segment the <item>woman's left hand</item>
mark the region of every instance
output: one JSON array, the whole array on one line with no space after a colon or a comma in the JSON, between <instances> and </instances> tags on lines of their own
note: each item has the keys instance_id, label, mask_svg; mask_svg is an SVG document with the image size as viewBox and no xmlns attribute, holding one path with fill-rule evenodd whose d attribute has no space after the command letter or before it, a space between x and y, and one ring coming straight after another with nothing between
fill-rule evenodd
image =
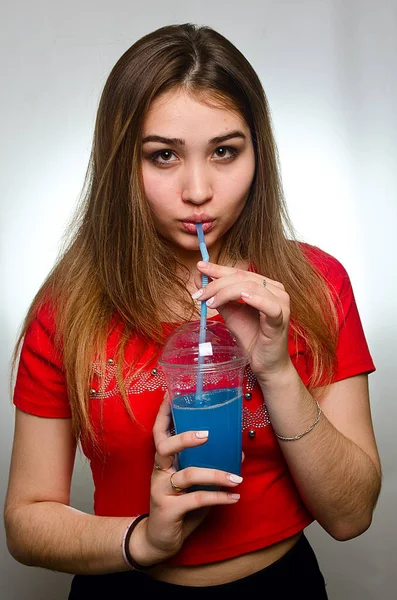
<instances>
[{"instance_id":1,"label":"woman's left hand","mask_svg":"<svg viewBox=\"0 0 397 600\"><path fill-rule=\"evenodd\" d=\"M197 275L195 282L202 292L199 297L197 293L193 296L201 301L206 301L209 308L218 310L228 327L248 354L251 368L260 383L265 383L271 379L290 364L290 358L288 352L288 336L290 317L290 299L282 284L265 277L259 274L231 267L227 267L211 263L205 263L201 261L197 265L199 272L209 277L210 283L201 289L201 275Z\"/></svg>"}]
</instances>

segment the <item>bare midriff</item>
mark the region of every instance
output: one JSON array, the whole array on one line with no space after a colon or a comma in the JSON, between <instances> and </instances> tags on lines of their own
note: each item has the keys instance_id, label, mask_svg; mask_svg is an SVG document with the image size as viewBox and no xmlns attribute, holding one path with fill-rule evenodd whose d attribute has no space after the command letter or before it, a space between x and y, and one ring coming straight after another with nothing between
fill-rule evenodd
<instances>
[{"instance_id":1,"label":"bare midriff","mask_svg":"<svg viewBox=\"0 0 397 600\"><path fill-rule=\"evenodd\" d=\"M160 565L148 571L153 578L169 583L187 586L200 586L219 585L231 582L248 576L272 564L284 556L296 543L301 535L300 533L273 545L250 553L218 562L192 566L168 566Z\"/></svg>"}]
</instances>

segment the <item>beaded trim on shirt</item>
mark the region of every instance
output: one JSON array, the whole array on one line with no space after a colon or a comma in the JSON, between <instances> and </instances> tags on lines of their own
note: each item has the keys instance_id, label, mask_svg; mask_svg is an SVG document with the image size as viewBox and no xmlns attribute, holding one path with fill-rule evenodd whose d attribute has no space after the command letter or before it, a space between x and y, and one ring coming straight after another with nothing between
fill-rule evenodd
<instances>
[{"instance_id":1,"label":"beaded trim on shirt","mask_svg":"<svg viewBox=\"0 0 397 600\"><path fill-rule=\"evenodd\" d=\"M164 374L160 369L154 368L153 369L140 371L138 374L132 374L125 379L125 387L127 395L135 395L144 393L148 391L151 392L161 389L164 393L167 389L166 379ZM102 400L116 396L120 394L119 387L117 383L117 366L112 359L108 359L102 389L98 390L90 389L90 396L92 400ZM245 404L243 407L243 417L242 430L267 427L270 423L269 416L264 402L256 411L250 410ZM250 396L256 384L256 378L249 365L245 368L244 383L244 397ZM96 362L93 365L93 371L100 381L102 379L103 373L100 363Z\"/></svg>"}]
</instances>

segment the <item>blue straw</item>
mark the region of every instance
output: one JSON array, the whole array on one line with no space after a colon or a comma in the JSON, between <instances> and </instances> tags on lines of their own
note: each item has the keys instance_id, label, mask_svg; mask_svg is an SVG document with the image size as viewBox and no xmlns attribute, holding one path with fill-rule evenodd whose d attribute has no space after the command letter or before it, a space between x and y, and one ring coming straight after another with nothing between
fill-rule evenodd
<instances>
[{"instance_id":1,"label":"blue straw","mask_svg":"<svg viewBox=\"0 0 397 600\"><path fill-rule=\"evenodd\" d=\"M201 303L200 315L199 344L206 342L206 330L207 310L207 306L205 302ZM209 261L209 256L205 241L202 225L202 223L196 223L196 228L199 242L199 246L203 262L204 261ZM200 398L202 394L203 380L203 373L199 369L197 381L196 399ZM202 287L205 287L208 283L208 277L202 274L201 279ZM201 356L199 351L198 362L199 365L204 363L204 356Z\"/></svg>"}]
</instances>

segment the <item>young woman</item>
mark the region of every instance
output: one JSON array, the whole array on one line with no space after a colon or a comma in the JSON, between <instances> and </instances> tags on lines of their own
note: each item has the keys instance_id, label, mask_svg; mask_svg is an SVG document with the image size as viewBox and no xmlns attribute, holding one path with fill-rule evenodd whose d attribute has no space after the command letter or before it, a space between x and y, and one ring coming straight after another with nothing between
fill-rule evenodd
<instances>
[{"instance_id":1,"label":"young woman","mask_svg":"<svg viewBox=\"0 0 397 600\"><path fill-rule=\"evenodd\" d=\"M295 241L283 200L269 113L261 83L247 60L231 43L212 29L187 25L166 26L140 39L116 63L105 85L98 112L84 200L68 246L31 305L21 336L22 345L14 394L16 428L5 514L9 551L22 563L75 574L69 598L122 597L141 591L163 591L178 599L184 593L222 598L234 591L274 591L279 599L303 592L307 598L326 598L325 585L315 557L303 531L314 519L336 540L348 540L368 529L380 489L381 471L370 415L367 375L374 370L347 273L339 262L318 248ZM199 318L200 302L208 302L208 317L223 320L249 355L244 394L242 477L212 469L192 468L176 471L173 460L181 449L206 444L208 431L170 435L171 421L165 378L157 363L165 338L178 324ZM75 453L79 443L90 462L95 486L94 514L85 514L68 506ZM201 263L195 224L202 221L211 261ZM216 485L217 491L184 491L194 484ZM202 274L209 276L209 284L201 289Z\"/></svg>"}]
</instances>

